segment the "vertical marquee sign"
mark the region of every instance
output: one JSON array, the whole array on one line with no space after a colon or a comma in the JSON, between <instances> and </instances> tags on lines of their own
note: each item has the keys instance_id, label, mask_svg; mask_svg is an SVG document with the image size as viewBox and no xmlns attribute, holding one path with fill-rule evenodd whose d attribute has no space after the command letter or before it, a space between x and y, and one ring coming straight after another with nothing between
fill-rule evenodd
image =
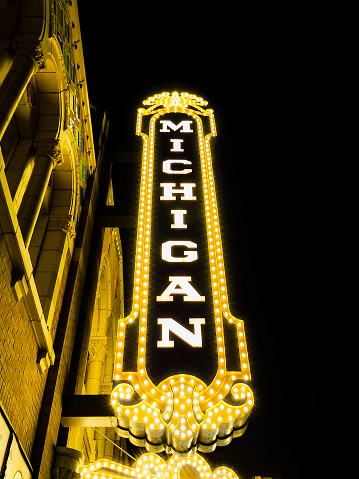
<instances>
[{"instance_id":1,"label":"vertical marquee sign","mask_svg":"<svg viewBox=\"0 0 359 479\"><path fill-rule=\"evenodd\" d=\"M218 212L211 158L210 140L216 133L213 111L202 109L208 103L192 94L175 92L155 95L142 103L150 108L138 110L136 134L143 138L143 149L132 310L129 316L119 321L114 378L117 384L112 393L112 404L119 423L119 434L130 439L132 443L154 452L166 449L167 452L186 453L197 450L210 453L218 445L228 444L233 438L244 433L253 404L253 394L247 382L251 380L243 322L232 315L229 308Z\"/></svg>"}]
</instances>

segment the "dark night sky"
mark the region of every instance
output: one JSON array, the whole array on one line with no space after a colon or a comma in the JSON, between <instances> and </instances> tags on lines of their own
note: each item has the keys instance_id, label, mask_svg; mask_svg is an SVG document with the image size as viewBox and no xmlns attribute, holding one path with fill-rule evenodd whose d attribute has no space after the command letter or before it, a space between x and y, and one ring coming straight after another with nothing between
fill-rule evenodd
<instances>
[{"instance_id":1,"label":"dark night sky","mask_svg":"<svg viewBox=\"0 0 359 479\"><path fill-rule=\"evenodd\" d=\"M148 96L165 91L188 91L206 99L215 113L218 136L214 141L214 162L231 308L234 314L244 319L245 323L256 403L245 435L206 457L212 468L222 464L231 467L244 479L256 474L284 479L325 478L327 465L324 444L327 433L324 429L325 379L323 373L328 363L324 347L327 332L322 306L324 293L321 279L324 256L321 229L325 214L325 202L317 185L326 161L321 148L322 137L323 73L326 68L322 54L322 40L315 34L316 24L306 19L302 12L260 12L254 12L251 17L242 12L218 11L206 15L178 4L162 13L147 11L137 12L138 5L120 9L120 2L111 2L111 8L93 9L85 0L79 0L79 11L90 100L101 110L106 110L110 120L111 150L138 151L142 145L134 134L137 109ZM132 206L136 204L136 190Z\"/></svg>"}]
</instances>

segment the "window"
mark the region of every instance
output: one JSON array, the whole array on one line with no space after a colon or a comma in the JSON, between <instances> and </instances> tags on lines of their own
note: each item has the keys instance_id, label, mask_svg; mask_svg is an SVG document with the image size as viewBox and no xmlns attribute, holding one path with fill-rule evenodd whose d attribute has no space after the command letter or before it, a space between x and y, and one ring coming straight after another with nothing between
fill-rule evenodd
<instances>
[{"instance_id":1,"label":"window","mask_svg":"<svg viewBox=\"0 0 359 479\"><path fill-rule=\"evenodd\" d=\"M76 144L79 149L80 146L80 130L79 132L78 128L76 128Z\"/></svg>"},{"instance_id":2,"label":"window","mask_svg":"<svg viewBox=\"0 0 359 479\"><path fill-rule=\"evenodd\" d=\"M71 59L70 62L70 79L71 79L74 84L75 82L76 74L76 70L74 62Z\"/></svg>"},{"instance_id":3,"label":"window","mask_svg":"<svg viewBox=\"0 0 359 479\"><path fill-rule=\"evenodd\" d=\"M81 152L84 153L85 147L85 142L83 133L80 133L80 144Z\"/></svg>"},{"instance_id":4,"label":"window","mask_svg":"<svg viewBox=\"0 0 359 479\"><path fill-rule=\"evenodd\" d=\"M57 33L57 38L60 45L62 52L63 50L63 40L62 36L58 31Z\"/></svg>"},{"instance_id":5,"label":"window","mask_svg":"<svg viewBox=\"0 0 359 479\"><path fill-rule=\"evenodd\" d=\"M80 104L77 98L75 98L75 107L74 112L76 115L77 119L81 118L80 117Z\"/></svg>"},{"instance_id":6,"label":"window","mask_svg":"<svg viewBox=\"0 0 359 479\"><path fill-rule=\"evenodd\" d=\"M64 27L64 13L62 4L59 1L57 4L57 20L58 24L62 30Z\"/></svg>"},{"instance_id":7,"label":"window","mask_svg":"<svg viewBox=\"0 0 359 479\"><path fill-rule=\"evenodd\" d=\"M70 55L66 48L64 48L64 54L65 68L67 72L68 73L69 73L70 61Z\"/></svg>"},{"instance_id":8,"label":"window","mask_svg":"<svg viewBox=\"0 0 359 479\"><path fill-rule=\"evenodd\" d=\"M70 109L73 113L75 110L75 98L76 98L72 90L70 88L69 91L69 103Z\"/></svg>"},{"instance_id":9,"label":"window","mask_svg":"<svg viewBox=\"0 0 359 479\"><path fill-rule=\"evenodd\" d=\"M70 42L70 31L68 19L65 16L65 36L68 42L69 44Z\"/></svg>"},{"instance_id":10,"label":"window","mask_svg":"<svg viewBox=\"0 0 359 479\"><path fill-rule=\"evenodd\" d=\"M71 130L75 136L75 123L73 119L71 117L70 119L70 126Z\"/></svg>"}]
</instances>

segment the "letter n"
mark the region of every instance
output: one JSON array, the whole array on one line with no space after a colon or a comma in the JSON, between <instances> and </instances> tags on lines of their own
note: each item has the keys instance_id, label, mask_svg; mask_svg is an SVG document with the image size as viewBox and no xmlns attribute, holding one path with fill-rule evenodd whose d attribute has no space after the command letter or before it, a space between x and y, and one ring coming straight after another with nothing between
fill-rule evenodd
<instances>
[{"instance_id":1,"label":"letter n","mask_svg":"<svg viewBox=\"0 0 359 479\"><path fill-rule=\"evenodd\" d=\"M169 335L170 331L188 344L193 347L202 347L202 336L201 325L205 323L205 318L189 318L189 324L194 324L194 331L193 333L177 322L171 318L158 318L158 322L162 327L162 339L159 341L157 341L157 348L174 348L174 341L170 340Z\"/></svg>"}]
</instances>

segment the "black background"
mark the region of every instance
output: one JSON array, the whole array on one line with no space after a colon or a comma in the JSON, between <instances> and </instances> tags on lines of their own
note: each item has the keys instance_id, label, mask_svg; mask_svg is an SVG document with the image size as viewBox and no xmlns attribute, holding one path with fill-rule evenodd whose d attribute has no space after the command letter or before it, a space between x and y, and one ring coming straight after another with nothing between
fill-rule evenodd
<instances>
[{"instance_id":1,"label":"black background","mask_svg":"<svg viewBox=\"0 0 359 479\"><path fill-rule=\"evenodd\" d=\"M213 304L210 277L201 169L198 141L197 122L190 116L177 113L163 115L156 121L155 140L151 241L151 256L147 350L146 364L151 371L150 378L156 378L155 385L171 375L184 373L191 374L203 380L207 385L211 383L217 371L217 359L216 336L213 312ZM174 340L174 348L157 348L157 341L161 339L162 326L157 325L157 318L172 318L193 333L193 326L189 325L189 318L205 318L206 323L201 326L202 338L202 348L194 348L171 333L170 340ZM157 302L155 297L162 294L170 283L169 276L184 276L191 277L191 284L200 296L204 296L206 301L196 302L185 302L183 295L173 295L173 302ZM198 257L196 261L188 263L170 263L163 260L161 252L162 243L170 240L191 241L197 245L196 249ZM176 199L172 201L159 200L164 193L160 183L176 183L178 189L181 182L196 184L192 191L197 200L182 201L182 194L174 194ZM162 172L162 162L170 158L175 159L182 158L193 162L186 168L191 168L192 172L185 175L169 175ZM169 120L177 125L183 120L192 120L191 128L194 133L182 133L178 130L168 133L160 132L162 120ZM185 221L187 229L172 229L173 217L170 209L186 209ZM170 138L182 139L182 153L171 152L172 145ZM177 247L172 249L175 256L183 256L184 247Z\"/></svg>"},{"instance_id":2,"label":"black background","mask_svg":"<svg viewBox=\"0 0 359 479\"><path fill-rule=\"evenodd\" d=\"M327 456L327 439L336 444L335 421L326 406L334 400L329 393L328 372L335 361L330 336L332 332L327 287L332 277L333 251L329 248L331 208L329 198L332 193L327 174L332 140L327 137L327 122L332 106L328 83L333 69L327 35L320 28L324 21L322 13L296 5L281 7L253 5L253 12L246 12L240 5L237 12L228 4L214 6L212 12L186 4L167 4L160 8L132 6L115 3L92 6L80 0L79 9L89 95L98 112L107 110L111 130L110 149L124 151L141 151L142 143L135 135L136 110L147 97L163 91L188 91L204 98L215 113L218 135L214 142L214 167L230 303L233 314L244 319L251 365L255 403L247 433L205 457L213 468L222 464L232 468L244 479L256 475L271 476L284 479L329 478L330 461ZM117 201L121 201L128 214L136 214L139 170L124 165L114 168L114 182ZM128 231L122 234L126 272L126 296L131 298L135 233Z\"/></svg>"}]
</instances>

